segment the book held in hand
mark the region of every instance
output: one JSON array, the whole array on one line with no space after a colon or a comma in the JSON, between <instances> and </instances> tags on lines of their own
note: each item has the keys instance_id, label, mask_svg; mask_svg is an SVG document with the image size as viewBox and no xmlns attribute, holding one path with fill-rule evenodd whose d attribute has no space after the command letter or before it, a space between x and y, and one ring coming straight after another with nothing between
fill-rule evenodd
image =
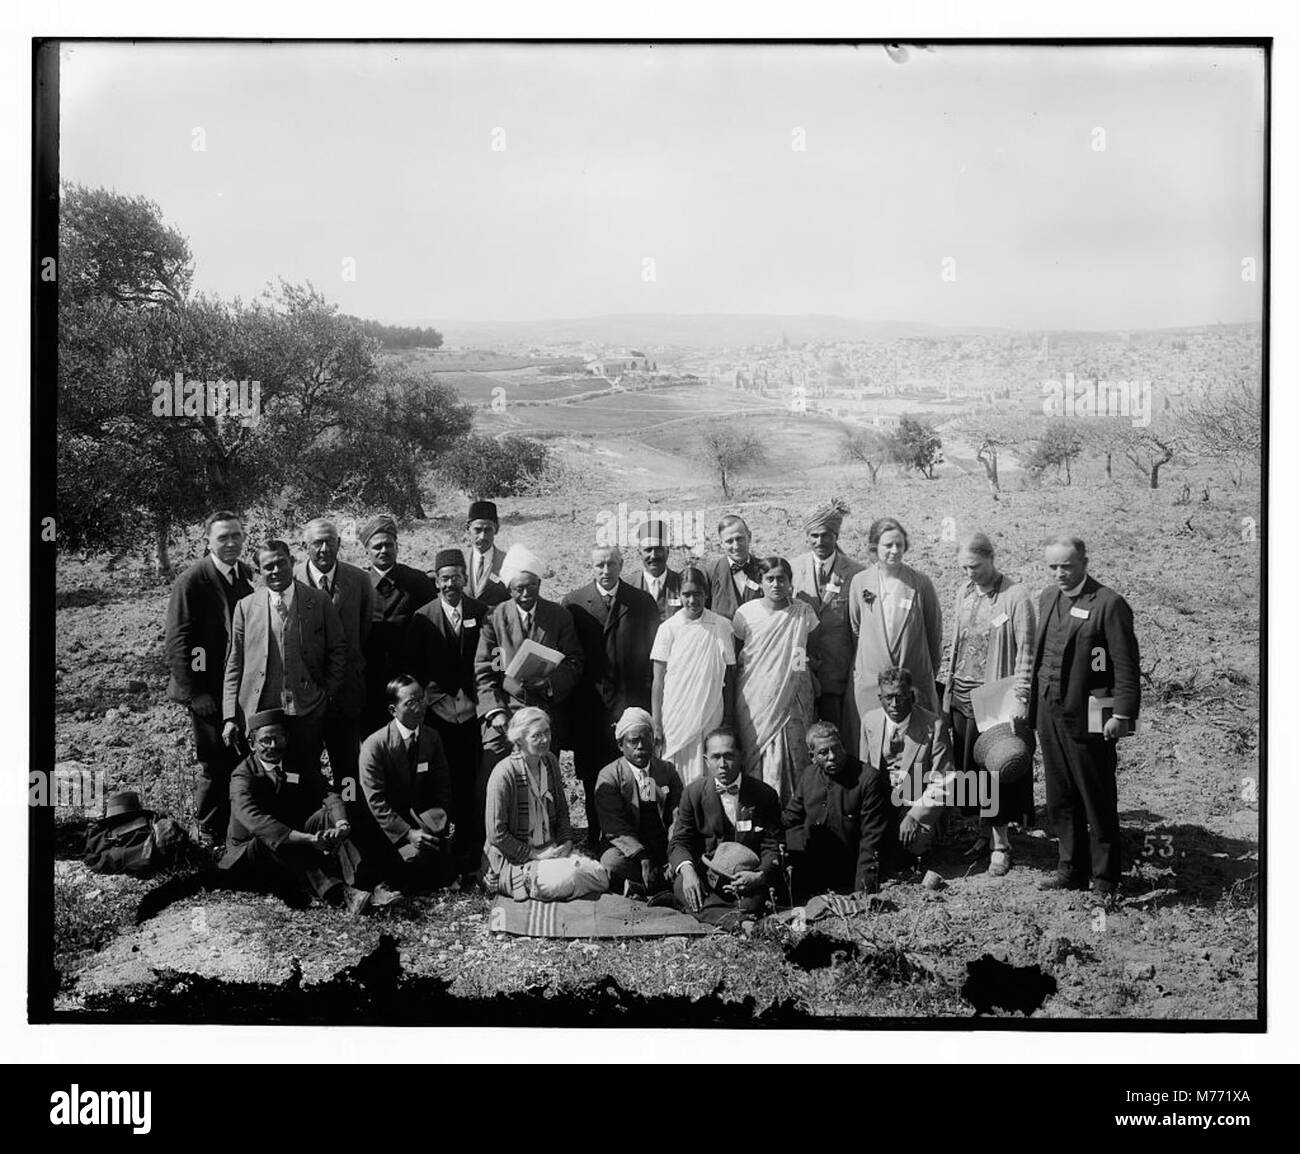
<instances>
[{"instance_id":1,"label":"book held in hand","mask_svg":"<svg viewBox=\"0 0 1300 1154\"><path fill-rule=\"evenodd\" d=\"M550 647L538 643L531 639L525 639L505 669L504 675L517 681L524 682L547 676L557 668L564 660L564 654Z\"/></svg>"}]
</instances>

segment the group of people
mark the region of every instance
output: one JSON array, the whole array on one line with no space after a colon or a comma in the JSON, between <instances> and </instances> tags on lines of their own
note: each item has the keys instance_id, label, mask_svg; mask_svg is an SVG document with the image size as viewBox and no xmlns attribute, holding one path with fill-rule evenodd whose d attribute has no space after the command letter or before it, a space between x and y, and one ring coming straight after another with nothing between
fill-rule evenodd
<instances>
[{"instance_id":1,"label":"group of people","mask_svg":"<svg viewBox=\"0 0 1300 1154\"><path fill-rule=\"evenodd\" d=\"M638 526L639 571L628 575L617 545L591 550L591 581L554 601L541 595L549 567L531 548L498 546L499 512L489 500L470 504L466 547L440 550L429 573L399 563L397 523L380 515L359 527L366 569L341 561L338 527L322 517L304 527L299 560L281 539L255 548L256 574L244 563L241 518L221 510L206 522L207 554L176 581L166 619L170 696L190 708L197 752L196 837L224 851L220 864L238 885L311 894L354 911L459 881L518 899L546 899L606 889L685 910L721 926L745 921L771 903L797 903L818 892L873 892L883 874L915 868L942 836L959 775L997 774L979 758L978 695L996 681L1010 687L1007 728L1042 751L1049 821L1059 841L1059 867L1044 888L1088 888L1111 901L1121 874L1114 743L1134 725L1140 703L1137 647L1128 603L1090 576L1084 541L1064 534L1046 544L1047 585L1035 606L1027 588L999 572L990 538L975 532L957 542L951 644L943 655L941 607L932 580L906 564L907 530L887 516L870 525L866 565L838 547L847 506L832 499L805 518L806 552L792 559L756 556L745 520L729 514L718 523L719 556L670 570L668 525L652 519ZM1012 868L1009 826L1033 823L1032 774L994 790L980 812L981 846L996 877ZM584 843L574 833L556 751L571 749L587 815Z\"/></svg>"}]
</instances>

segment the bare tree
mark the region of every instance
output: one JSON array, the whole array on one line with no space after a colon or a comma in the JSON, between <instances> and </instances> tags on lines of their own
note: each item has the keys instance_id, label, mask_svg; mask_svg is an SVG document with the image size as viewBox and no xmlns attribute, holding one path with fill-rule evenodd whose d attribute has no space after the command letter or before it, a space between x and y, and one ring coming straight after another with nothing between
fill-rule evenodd
<instances>
[{"instance_id":1,"label":"bare tree","mask_svg":"<svg viewBox=\"0 0 1300 1154\"><path fill-rule=\"evenodd\" d=\"M700 435L699 457L717 477L725 497L730 498L732 494L731 486L736 475L766 463L768 458L765 445L761 437L753 430L728 424L715 423L706 426Z\"/></svg>"},{"instance_id":2,"label":"bare tree","mask_svg":"<svg viewBox=\"0 0 1300 1154\"><path fill-rule=\"evenodd\" d=\"M1263 408L1261 391L1255 382L1235 381L1225 389L1214 391L1207 389L1184 406L1180 418L1187 439L1200 455L1237 467L1258 466L1262 463L1263 439Z\"/></svg>"},{"instance_id":3,"label":"bare tree","mask_svg":"<svg viewBox=\"0 0 1300 1154\"><path fill-rule=\"evenodd\" d=\"M861 428L846 429L841 446L841 456L846 462L864 464L868 468L872 484L877 484L880 469L893 459L892 446L889 438L876 430Z\"/></svg>"}]
</instances>

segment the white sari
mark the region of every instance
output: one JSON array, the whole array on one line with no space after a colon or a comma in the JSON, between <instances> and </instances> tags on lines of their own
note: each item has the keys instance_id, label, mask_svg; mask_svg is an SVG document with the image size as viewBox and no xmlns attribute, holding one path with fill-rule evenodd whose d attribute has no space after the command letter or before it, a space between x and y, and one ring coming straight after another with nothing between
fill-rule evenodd
<instances>
[{"instance_id":1,"label":"white sari","mask_svg":"<svg viewBox=\"0 0 1300 1154\"><path fill-rule=\"evenodd\" d=\"M685 785L703 774L703 736L720 724L723 716L723 688L727 666L735 665L735 648L731 623L706 608L698 619L691 620L685 610L675 613L659 626L651 652L651 660L665 662L662 714L664 745L662 756L673 764Z\"/></svg>"}]
</instances>

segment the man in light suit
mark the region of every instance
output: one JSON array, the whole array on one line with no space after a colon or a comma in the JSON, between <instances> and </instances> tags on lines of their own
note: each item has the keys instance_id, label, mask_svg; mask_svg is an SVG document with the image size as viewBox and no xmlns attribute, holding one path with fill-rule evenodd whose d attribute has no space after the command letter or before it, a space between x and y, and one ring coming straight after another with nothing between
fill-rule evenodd
<instances>
[{"instance_id":1,"label":"man in light suit","mask_svg":"<svg viewBox=\"0 0 1300 1154\"><path fill-rule=\"evenodd\" d=\"M482 745L477 710L477 691L474 668L479 638L490 607L464 594L466 575L465 561L459 549L443 549L436 556L434 574L440 595L414 613L408 631L409 654L405 668L425 686L426 721L440 736L450 768L452 785L451 815L457 827L456 850L464 873L476 873L481 863L484 834L484 812L475 795Z\"/></svg>"},{"instance_id":2,"label":"man in light suit","mask_svg":"<svg viewBox=\"0 0 1300 1154\"><path fill-rule=\"evenodd\" d=\"M166 616L165 651L169 670L168 697L190 708L199 772L194 801L196 821L195 839L206 848L217 848L224 842L230 809L230 774L240 759L237 751L222 741L221 706L226 658L234 610L239 600L253 592L251 568L239 560L245 537L239 516L225 510L212 513L205 525L207 554L178 577L172 590Z\"/></svg>"},{"instance_id":3,"label":"man in light suit","mask_svg":"<svg viewBox=\"0 0 1300 1154\"><path fill-rule=\"evenodd\" d=\"M681 608L681 573L667 567L670 543L668 526L662 520L651 520L639 524L637 531L637 543L643 568L623 579L630 587L644 591L655 599L661 623Z\"/></svg>"},{"instance_id":4,"label":"man in light suit","mask_svg":"<svg viewBox=\"0 0 1300 1154\"><path fill-rule=\"evenodd\" d=\"M265 585L240 601L233 614L230 651L226 663L223 699L223 740L233 746L246 718L265 710L278 709L284 711L287 751L284 764L294 772L319 774L323 737L323 719L343 685L346 670L347 644L341 620L328 595L293 579L293 560L287 543L272 539L258 550L257 559Z\"/></svg>"},{"instance_id":5,"label":"man in light suit","mask_svg":"<svg viewBox=\"0 0 1300 1154\"><path fill-rule=\"evenodd\" d=\"M1048 814L1058 838L1059 861L1056 875L1039 884L1042 889L1082 889L1090 883L1094 894L1108 905L1116 900L1122 864L1116 776L1116 742L1131 733L1140 708L1139 654L1131 610L1124 598L1088 575L1086 547L1080 538L1064 535L1051 540L1046 549L1046 563L1054 581L1041 594L1030 704L1030 720L1035 726L1043 756ZM1095 732L1089 725L1090 698L1113 698L1111 713Z\"/></svg>"},{"instance_id":6,"label":"man in light suit","mask_svg":"<svg viewBox=\"0 0 1300 1154\"><path fill-rule=\"evenodd\" d=\"M500 572L507 553L495 544L499 523L497 507L493 501L479 500L471 503L466 527L471 543L463 550L466 569L466 586L470 597L491 607L509 600L510 596Z\"/></svg>"},{"instance_id":7,"label":"man in light suit","mask_svg":"<svg viewBox=\"0 0 1300 1154\"><path fill-rule=\"evenodd\" d=\"M512 750L505 733L512 713L527 705L543 708L552 721L552 746L566 748L568 715L567 705L582 673L583 657L570 614L561 604L540 598L540 585L546 566L534 552L517 545L509 550L501 571L512 599L493 608L482 625L475 662L475 675L483 748L477 792L486 805L486 784L493 767ZM519 681L504 674L526 638L563 653L562 662L547 674Z\"/></svg>"},{"instance_id":8,"label":"man in light suit","mask_svg":"<svg viewBox=\"0 0 1300 1154\"><path fill-rule=\"evenodd\" d=\"M904 668L896 667L880 672L878 682L882 707L870 711L862 721L863 772L883 774L893 810L889 825L891 858L895 867L921 857L934 846L945 811L954 801L956 771L946 725L941 717L916 704L912 675Z\"/></svg>"},{"instance_id":9,"label":"man in light suit","mask_svg":"<svg viewBox=\"0 0 1300 1154\"><path fill-rule=\"evenodd\" d=\"M635 589L619 580L624 560L617 546L598 546L591 551L594 581L565 595L562 603L570 614L583 656L582 675L573 697L572 713L581 722L571 727L569 747L574 751L575 772L585 789L588 824L588 849L595 851L599 840L599 819L595 800L596 779L602 768L619 756L613 728L628 708L649 709L651 684L650 652L659 623L658 607L648 593Z\"/></svg>"},{"instance_id":10,"label":"man in light suit","mask_svg":"<svg viewBox=\"0 0 1300 1154\"><path fill-rule=\"evenodd\" d=\"M763 597L760 568L751 551L752 537L746 522L737 515L726 515L719 521L718 530L722 555L702 564L702 568L709 580L710 588L705 607L731 621L740 605Z\"/></svg>"},{"instance_id":11,"label":"man in light suit","mask_svg":"<svg viewBox=\"0 0 1300 1154\"><path fill-rule=\"evenodd\" d=\"M366 738L360 753L361 784L369 810L386 837L390 850L390 875L402 889L427 890L448 884L458 875L453 850L453 824L448 821L452 795L451 777L442 743L436 731L424 722L425 694L415 677L403 674L391 679L388 688L392 721Z\"/></svg>"},{"instance_id":12,"label":"man in light suit","mask_svg":"<svg viewBox=\"0 0 1300 1154\"><path fill-rule=\"evenodd\" d=\"M346 643L346 669L343 685L323 719L323 740L329 759L334 786L348 803L361 801L357 775L357 763L360 741L360 718L365 703L364 648L371 629L374 609L373 587L365 571L339 560L340 537L336 526L326 518L316 518L304 526L302 543L308 559L295 564L294 579L328 595L341 619Z\"/></svg>"},{"instance_id":13,"label":"man in light suit","mask_svg":"<svg viewBox=\"0 0 1300 1154\"><path fill-rule=\"evenodd\" d=\"M816 702L818 719L836 724L840 721L844 694L848 685L856 651L848 616L848 590L852 577L864 567L838 549L838 540L843 518L850 511L843 502L833 499L810 514L803 526L810 549L791 561L795 597L809 604L817 614L820 626L816 632L815 671L820 690Z\"/></svg>"}]
</instances>

